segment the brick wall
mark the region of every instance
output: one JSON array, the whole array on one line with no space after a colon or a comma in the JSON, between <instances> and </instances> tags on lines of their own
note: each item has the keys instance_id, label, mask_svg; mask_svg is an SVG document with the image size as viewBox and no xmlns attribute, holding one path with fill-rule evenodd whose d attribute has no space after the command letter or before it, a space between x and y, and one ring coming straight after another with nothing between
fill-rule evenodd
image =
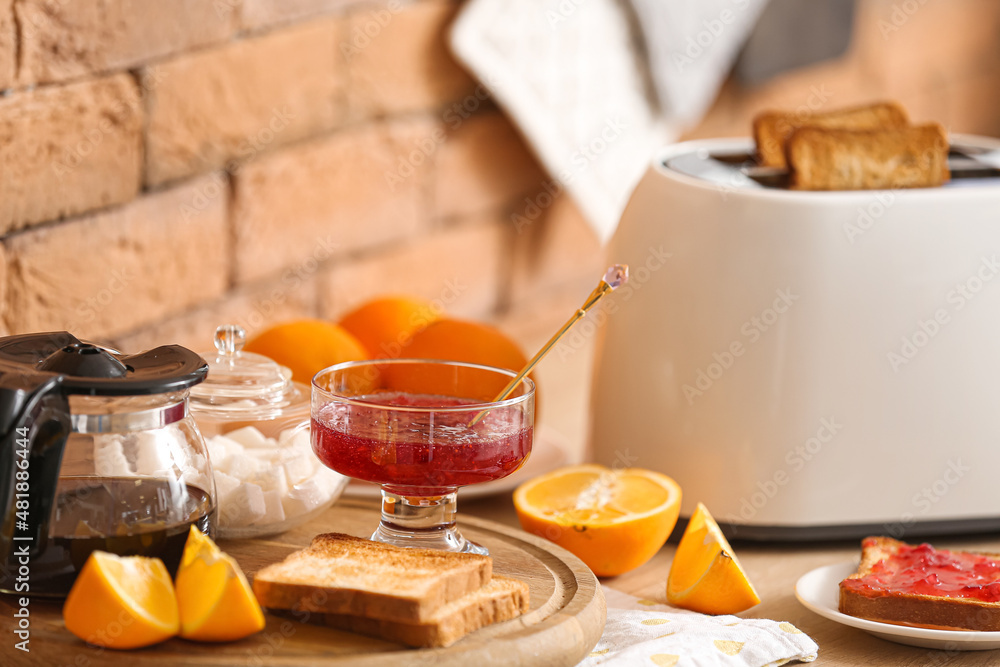
<instances>
[{"instance_id":1,"label":"brick wall","mask_svg":"<svg viewBox=\"0 0 1000 667\"><path fill-rule=\"evenodd\" d=\"M541 190L545 176L510 123L444 49L443 33L461 3L454 0L0 0L0 181L0 333L63 328L131 350L171 341L205 350L216 324L237 321L252 332L280 320L305 315L333 318L376 293L405 291L441 301L453 314L495 320L530 348L541 342L592 287L602 263L598 246L572 202L560 196L530 225L517 231L510 218ZM860 0L854 43L844 58L783 75L753 90L729 82L704 122L690 136L746 135L751 114L764 107L810 105L817 89L829 93L819 105L836 106L888 95L904 101L917 119L938 119L955 131L1000 135L1000 4L990 0L913 1ZM541 373L553 406L568 397L563 411L579 412L585 394L590 348L548 363ZM572 418L564 428L577 436L584 420Z\"/></svg>"},{"instance_id":2,"label":"brick wall","mask_svg":"<svg viewBox=\"0 0 1000 667\"><path fill-rule=\"evenodd\" d=\"M915 122L938 120L950 131L1000 137L1000 4L994 0L858 0L852 41L846 54L838 59L795 70L751 89L730 81L701 125L687 134L691 137L746 135L751 117L762 108L834 108L880 98L896 99L905 104Z\"/></svg>"},{"instance_id":3,"label":"brick wall","mask_svg":"<svg viewBox=\"0 0 1000 667\"><path fill-rule=\"evenodd\" d=\"M447 52L442 36L460 5L450 0L360 2L343 0L156 0L7 0L0 5L0 135L0 333L62 328L130 349L171 341L205 349L217 324L234 320L253 332L293 316L335 317L376 293L406 292L441 301L454 314L494 320L502 314L536 266L509 218L546 178L509 122ZM574 246L591 261L569 262L565 274L541 280L541 292L591 280L599 248L572 205L563 201L539 222L539 228L571 226Z\"/></svg>"}]
</instances>

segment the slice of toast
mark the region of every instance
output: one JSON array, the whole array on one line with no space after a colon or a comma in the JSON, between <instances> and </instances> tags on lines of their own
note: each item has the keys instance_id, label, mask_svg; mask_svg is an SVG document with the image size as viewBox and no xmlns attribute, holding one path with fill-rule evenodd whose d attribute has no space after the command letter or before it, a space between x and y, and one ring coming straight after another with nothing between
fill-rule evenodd
<instances>
[{"instance_id":1,"label":"slice of toast","mask_svg":"<svg viewBox=\"0 0 1000 667\"><path fill-rule=\"evenodd\" d=\"M444 647L452 644L469 633L485 626L517 617L529 609L529 589L527 584L515 579L495 575L491 581L482 588L442 607L424 623L407 623L340 614L325 614L322 621L329 626L377 637L417 647Z\"/></svg>"},{"instance_id":2,"label":"slice of toast","mask_svg":"<svg viewBox=\"0 0 1000 667\"><path fill-rule=\"evenodd\" d=\"M268 608L327 613L356 615L405 623L427 623L443 606L478 590L491 581L493 561L487 556L426 549L408 549L342 534L318 534L308 548L295 552L282 561L263 568L254 577L253 590L261 605Z\"/></svg>"},{"instance_id":3,"label":"slice of toast","mask_svg":"<svg viewBox=\"0 0 1000 667\"><path fill-rule=\"evenodd\" d=\"M786 160L786 143L795 130L804 127L817 127L835 129L870 130L903 127L908 124L908 117L902 106L894 102L879 102L867 105L840 109L822 113L800 112L768 111L758 114L753 121L753 131L760 165L784 169L788 167Z\"/></svg>"},{"instance_id":4,"label":"slice of toast","mask_svg":"<svg viewBox=\"0 0 1000 667\"><path fill-rule=\"evenodd\" d=\"M936 187L949 180L950 175L947 163L948 143L944 129L936 122L924 125L874 131L833 129L806 127L796 130L788 140L787 148L792 188L802 190L855 190Z\"/></svg>"},{"instance_id":5,"label":"slice of toast","mask_svg":"<svg viewBox=\"0 0 1000 667\"><path fill-rule=\"evenodd\" d=\"M886 537L870 537L863 540L861 561L858 570L840 583L840 611L851 616L893 624L936 629L955 630L1000 631L1000 554L937 550L927 545L914 546ZM966 578L972 589L963 591ZM998 599L990 601L968 595Z\"/></svg>"}]
</instances>

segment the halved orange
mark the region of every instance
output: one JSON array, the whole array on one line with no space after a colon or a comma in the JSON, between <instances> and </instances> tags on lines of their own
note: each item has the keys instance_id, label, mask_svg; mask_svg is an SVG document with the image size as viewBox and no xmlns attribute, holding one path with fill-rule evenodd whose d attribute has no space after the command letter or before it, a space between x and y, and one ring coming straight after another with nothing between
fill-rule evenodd
<instances>
[{"instance_id":1,"label":"halved orange","mask_svg":"<svg viewBox=\"0 0 1000 667\"><path fill-rule=\"evenodd\" d=\"M723 534L705 506L699 503L678 545L668 576L666 589L667 601L672 605L708 614L734 614L745 610L759 603L760 598Z\"/></svg>"},{"instance_id":2,"label":"halved orange","mask_svg":"<svg viewBox=\"0 0 1000 667\"><path fill-rule=\"evenodd\" d=\"M70 632L90 644L117 649L130 649L148 646L160 642L177 634L179 627L178 607L169 573L160 559L135 556L123 557L100 551L93 551L89 556L78 576L64 604L63 615L66 627Z\"/></svg>"},{"instance_id":3,"label":"halved orange","mask_svg":"<svg viewBox=\"0 0 1000 667\"><path fill-rule=\"evenodd\" d=\"M220 550L210 538L192 525L176 578L176 591L180 616L180 636L186 639L210 642L222 642L240 639L263 629L265 622L263 612L242 571L234 559Z\"/></svg>"},{"instance_id":4,"label":"halved orange","mask_svg":"<svg viewBox=\"0 0 1000 667\"><path fill-rule=\"evenodd\" d=\"M527 531L546 538L574 553L599 576L615 576L631 570L648 561L663 545L677 521L682 490L673 479L657 472L635 468L614 470L600 465L587 464L562 468L523 483L514 493L514 503L522 527Z\"/></svg>"}]
</instances>

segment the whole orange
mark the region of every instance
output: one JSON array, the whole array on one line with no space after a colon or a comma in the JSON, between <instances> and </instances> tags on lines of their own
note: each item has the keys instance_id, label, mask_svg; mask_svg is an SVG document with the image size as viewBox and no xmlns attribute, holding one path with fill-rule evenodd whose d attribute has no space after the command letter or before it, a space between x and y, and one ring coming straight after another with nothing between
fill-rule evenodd
<instances>
[{"instance_id":1,"label":"whole orange","mask_svg":"<svg viewBox=\"0 0 1000 667\"><path fill-rule=\"evenodd\" d=\"M316 373L329 366L347 361L369 359L366 348L352 335L340 326L316 319L302 319L279 324L261 333L246 344L244 350L266 356L291 369L295 381L309 384Z\"/></svg>"},{"instance_id":2,"label":"whole orange","mask_svg":"<svg viewBox=\"0 0 1000 667\"><path fill-rule=\"evenodd\" d=\"M453 319L441 319L428 325L420 331L415 333L406 345L402 346L400 357L453 360L488 365L518 372L527 362L527 358L516 343L495 327L475 322Z\"/></svg>"},{"instance_id":3,"label":"whole orange","mask_svg":"<svg viewBox=\"0 0 1000 667\"><path fill-rule=\"evenodd\" d=\"M491 366L517 372L525 366L528 360L518 344L496 328L482 323L453 319L439 319L414 334L410 341L402 347L399 357L408 358L450 360ZM497 378L497 383L482 387L479 398L490 401L506 384L506 378ZM535 405L536 415L538 410L538 392L536 388ZM433 393L430 388L425 388L423 393ZM425 373L424 378L430 383L431 378Z\"/></svg>"},{"instance_id":4,"label":"whole orange","mask_svg":"<svg viewBox=\"0 0 1000 667\"><path fill-rule=\"evenodd\" d=\"M441 317L439 310L426 301L406 296L387 296L371 300L351 311L340 320L338 324L358 339L367 350L371 358L398 358L403 346L409 343L413 335Z\"/></svg>"}]
</instances>

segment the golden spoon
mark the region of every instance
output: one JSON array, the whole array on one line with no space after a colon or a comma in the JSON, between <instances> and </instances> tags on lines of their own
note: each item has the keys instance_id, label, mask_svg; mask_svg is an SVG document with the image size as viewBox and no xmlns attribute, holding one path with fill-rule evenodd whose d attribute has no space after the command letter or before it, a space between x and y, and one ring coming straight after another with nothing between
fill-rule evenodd
<instances>
[{"instance_id":1,"label":"golden spoon","mask_svg":"<svg viewBox=\"0 0 1000 667\"><path fill-rule=\"evenodd\" d=\"M602 298L607 294L628 282L628 265L617 264L608 268L597 287L593 290L584 303L548 341L491 402L504 401L521 381L571 328L580 319ZM476 415L469 425L473 426L481 420L488 410L484 410Z\"/></svg>"}]
</instances>

